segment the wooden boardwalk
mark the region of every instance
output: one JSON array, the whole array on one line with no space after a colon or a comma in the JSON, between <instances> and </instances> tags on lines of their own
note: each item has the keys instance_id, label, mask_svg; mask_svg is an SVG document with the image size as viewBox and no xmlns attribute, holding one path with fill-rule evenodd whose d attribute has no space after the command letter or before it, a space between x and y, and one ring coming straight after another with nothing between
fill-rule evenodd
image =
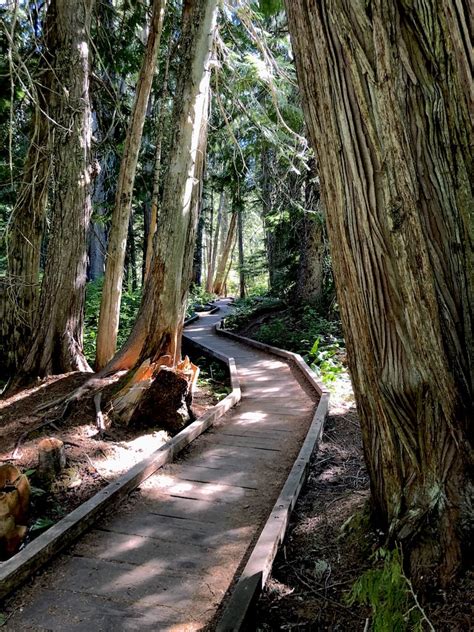
<instances>
[{"instance_id":1,"label":"wooden boardwalk","mask_svg":"<svg viewBox=\"0 0 474 632\"><path fill-rule=\"evenodd\" d=\"M242 388L242 401L207 432L196 440L176 462L160 469L110 515L85 534L72 549L58 558L29 585L16 592L14 603L18 608L4 628L12 631L105 632L127 630L171 630L179 632L212 628L220 605L237 572L243 568L249 551L271 510L303 442L315 409L314 393L285 361L216 335L213 326L223 317L221 313L206 315L186 329L187 337L236 361ZM223 313L228 305L221 301Z\"/></svg>"}]
</instances>

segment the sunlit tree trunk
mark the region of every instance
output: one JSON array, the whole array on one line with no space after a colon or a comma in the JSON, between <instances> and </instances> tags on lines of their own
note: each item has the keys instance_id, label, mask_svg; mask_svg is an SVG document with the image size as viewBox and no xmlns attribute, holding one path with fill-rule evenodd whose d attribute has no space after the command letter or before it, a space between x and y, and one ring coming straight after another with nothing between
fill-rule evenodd
<instances>
[{"instance_id":1,"label":"sunlit tree trunk","mask_svg":"<svg viewBox=\"0 0 474 632\"><path fill-rule=\"evenodd\" d=\"M187 288L190 279L196 223L191 201L195 180L195 171L199 156L200 139L202 139L202 120L208 110L209 60L214 25L216 2L208 0L195 0L185 4L181 45L182 53L174 103L173 126L170 161L164 186L162 207L160 211L149 275L146 280L142 301L137 320L127 343L107 367L108 371L140 366L147 358L155 362L165 356L168 364L175 365L180 352L180 340Z\"/></svg>"},{"instance_id":2,"label":"sunlit tree trunk","mask_svg":"<svg viewBox=\"0 0 474 632\"><path fill-rule=\"evenodd\" d=\"M157 225L157 219L160 196L160 191L162 167L162 153L163 137L168 113L168 109L166 101L169 94L169 69L175 49L171 34L168 46L168 52L163 73L162 83L163 87L160 95L158 107L158 117L156 129L156 140L153 169L153 182L149 225L147 230L145 256L144 258L145 264L144 278L146 278L150 268L150 264L153 250L153 241Z\"/></svg>"},{"instance_id":3,"label":"sunlit tree trunk","mask_svg":"<svg viewBox=\"0 0 474 632\"><path fill-rule=\"evenodd\" d=\"M54 80L49 99L49 113L54 123L52 130L52 162L51 171L53 191L50 234L47 250L47 257L31 348L20 371L20 377L61 373L73 370L89 370L82 347L83 312L87 264L86 241L91 212L90 191L91 167L90 163L91 119L89 92L89 37L93 0L87 0L77 5L64 2L52 2L49 8L52 24L50 37L55 55Z\"/></svg>"},{"instance_id":4,"label":"sunlit tree trunk","mask_svg":"<svg viewBox=\"0 0 474 632\"><path fill-rule=\"evenodd\" d=\"M155 69L161 36L166 0L154 0L150 28L146 48L136 89L136 94L126 138L117 187L115 205L110 229L104 282L99 319L99 324L97 336L96 367L100 369L111 359L115 352L119 321L125 253L134 182L144 122Z\"/></svg>"},{"instance_id":5,"label":"sunlit tree trunk","mask_svg":"<svg viewBox=\"0 0 474 632\"><path fill-rule=\"evenodd\" d=\"M473 482L472 421L473 288L472 233L472 124L469 116L473 85L468 68L473 49L468 37L468 5L451 1L413 3L355 0L286 0L306 118L318 159L338 296L348 349L349 364L362 425L365 452L376 514L389 536L401 542L413 577L430 581L438 576L445 584L460 566L472 533Z\"/></svg>"}]
</instances>

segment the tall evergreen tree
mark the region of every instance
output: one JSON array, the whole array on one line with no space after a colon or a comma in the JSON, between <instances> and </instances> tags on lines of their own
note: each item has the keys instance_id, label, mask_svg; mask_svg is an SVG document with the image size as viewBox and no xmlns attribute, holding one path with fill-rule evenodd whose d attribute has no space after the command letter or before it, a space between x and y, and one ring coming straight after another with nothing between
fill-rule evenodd
<instances>
[{"instance_id":1,"label":"tall evergreen tree","mask_svg":"<svg viewBox=\"0 0 474 632\"><path fill-rule=\"evenodd\" d=\"M365 452L375 508L390 539L401 542L413 575L428 581L437 576L446 584L466 557L474 496L472 430L473 370L472 159L472 134L469 60L472 50L467 40L468 6L449 1L442 3L403 3L391 2L287 0L286 4L309 131L318 156L335 275L352 379L362 426Z\"/></svg>"}]
</instances>

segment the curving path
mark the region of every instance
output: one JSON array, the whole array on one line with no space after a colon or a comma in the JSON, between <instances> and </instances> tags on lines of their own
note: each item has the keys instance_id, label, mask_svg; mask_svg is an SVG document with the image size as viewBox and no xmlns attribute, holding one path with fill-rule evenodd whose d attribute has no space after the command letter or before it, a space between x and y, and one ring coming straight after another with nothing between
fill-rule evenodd
<instances>
[{"instance_id":1,"label":"curving path","mask_svg":"<svg viewBox=\"0 0 474 632\"><path fill-rule=\"evenodd\" d=\"M67 554L63 554L29 585L17 592L14 599L18 609L4 628L11 631L103 632L129 630L186 632L212 626L219 606L237 571L242 570L250 547L255 541L279 494L308 430L316 404L313 393L285 361L214 334L214 326L229 309L227 301L220 301L221 312L205 315L186 329L186 337L224 355L235 358L241 383L242 401L207 432L194 441L177 461L160 469L110 515L84 536Z\"/></svg>"}]
</instances>

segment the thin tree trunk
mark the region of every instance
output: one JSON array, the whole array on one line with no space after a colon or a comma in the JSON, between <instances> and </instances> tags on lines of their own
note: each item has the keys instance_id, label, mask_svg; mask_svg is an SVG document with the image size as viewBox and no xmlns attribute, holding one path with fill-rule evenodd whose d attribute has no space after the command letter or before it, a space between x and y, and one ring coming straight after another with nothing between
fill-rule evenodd
<instances>
[{"instance_id":1,"label":"thin tree trunk","mask_svg":"<svg viewBox=\"0 0 474 632\"><path fill-rule=\"evenodd\" d=\"M218 209L215 228L210 259L210 264L206 281L206 290L209 294L212 292L214 276L216 266L219 238L226 198L225 190L222 190L220 194L219 204Z\"/></svg>"},{"instance_id":2,"label":"thin tree trunk","mask_svg":"<svg viewBox=\"0 0 474 632\"><path fill-rule=\"evenodd\" d=\"M240 298L246 298L245 276L245 272L244 267L245 263L244 258L244 250L243 227L243 207L242 200L239 198L236 203L237 207L238 240L239 269L239 280Z\"/></svg>"},{"instance_id":3,"label":"thin tree trunk","mask_svg":"<svg viewBox=\"0 0 474 632\"><path fill-rule=\"evenodd\" d=\"M183 290L187 294L191 281L195 281L196 263L196 256L197 252L198 262L199 283L201 273L200 269L202 264L202 236L204 216L203 215L203 204L204 176L206 169L207 136L208 130L209 91L209 85L207 91L207 102L204 106L204 113L202 119L199 143L195 169L195 183L191 201L192 217L190 225L195 234L189 237L187 241L196 245L192 253L187 252L185 256L187 260L183 277ZM205 75L210 78L210 74Z\"/></svg>"},{"instance_id":4,"label":"thin tree trunk","mask_svg":"<svg viewBox=\"0 0 474 632\"><path fill-rule=\"evenodd\" d=\"M214 25L216 4L215 0L197 0L185 4L181 45L182 54L174 104L173 127L170 162L164 186L163 201L149 274L146 281L142 301L137 320L127 343L107 367L108 371L140 366L148 357L154 362L165 355L163 362L174 366L178 358L180 347L180 337L184 315L186 289L182 283L190 274L195 232L195 219L191 205L192 190L195 184L195 171L202 139L202 120L207 111L210 68L209 61Z\"/></svg>"},{"instance_id":5,"label":"thin tree trunk","mask_svg":"<svg viewBox=\"0 0 474 632\"><path fill-rule=\"evenodd\" d=\"M145 265L144 280L149 272L153 248L153 240L156 232L158 211L160 194L160 186L162 166L162 151L163 137L167 112L166 101L169 94L168 80L170 64L174 53L174 49L171 33L168 49L168 53L163 74L163 87L159 102L159 111L156 132L156 143L154 159L153 182L150 216L150 222L147 235Z\"/></svg>"},{"instance_id":6,"label":"thin tree trunk","mask_svg":"<svg viewBox=\"0 0 474 632\"><path fill-rule=\"evenodd\" d=\"M231 218L228 230L226 236L223 248L218 264L213 288L213 292L218 295L222 294L226 278L227 266L235 240L237 224L237 213L234 208Z\"/></svg>"},{"instance_id":7,"label":"thin tree trunk","mask_svg":"<svg viewBox=\"0 0 474 632\"><path fill-rule=\"evenodd\" d=\"M262 215L264 227L265 243L269 276L268 278L270 290L274 289L275 283L275 260L274 262L275 238L274 229L271 225L269 218L272 211L272 185L270 175L270 168L272 156L270 149L266 147L262 150L261 159L262 182L261 186L262 202Z\"/></svg>"},{"instance_id":8,"label":"thin tree trunk","mask_svg":"<svg viewBox=\"0 0 474 632\"><path fill-rule=\"evenodd\" d=\"M99 370L110 360L115 352L119 321L125 251L135 176L144 122L160 43L166 0L153 0L152 18L145 52L136 90L136 94L121 163L114 210L110 230L104 284L101 303L97 339L96 366Z\"/></svg>"},{"instance_id":9,"label":"thin tree trunk","mask_svg":"<svg viewBox=\"0 0 474 632\"><path fill-rule=\"evenodd\" d=\"M77 370L90 370L82 350L83 308L84 304L87 262L87 234L91 212L90 189L91 168L90 164L91 120L89 93L89 37L93 0L86 0L77 6L70 3L52 2L50 6L52 24L51 40L55 48L55 80L49 100L49 112L55 123L52 142L53 155L52 176L54 187L51 218L51 227L46 263L32 345L20 372L20 376L40 376Z\"/></svg>"},{"instance_id":10,"label":"thin tree trunk","mask_svg":"<svg viewBox=\"0 0 474 632\"><path fill-rule=\"evenodd\" d=\"M467 531L473 504L472 408L473 396L473 297L472 213L472 124L469 117L472 82L467 79L472 46L467 42L468 5L447 0L441 3L397 3L391 2L286 0L308 127L318 156L337 290L348 350L349 364L359 411L375 510L389 536L403 543L405 558L415 579L430 581L438 575L445 585L461 565L473 533Z\"/></svg>"},{"instance_id":11,"label":"thin tree trunk","mask_svg":"<svg viewBox=\"0 0 474 632\"><path fill-rule=\"evenodd\" d=\"M207 288L210 270L211 269L212 251L213 236L214 214L214 192L211 188L210 200L209 213L209 221L207 225L207 229L205 232L206 239L205 243L206 249L206 288Z\"/></svg>"}]
</instances>

